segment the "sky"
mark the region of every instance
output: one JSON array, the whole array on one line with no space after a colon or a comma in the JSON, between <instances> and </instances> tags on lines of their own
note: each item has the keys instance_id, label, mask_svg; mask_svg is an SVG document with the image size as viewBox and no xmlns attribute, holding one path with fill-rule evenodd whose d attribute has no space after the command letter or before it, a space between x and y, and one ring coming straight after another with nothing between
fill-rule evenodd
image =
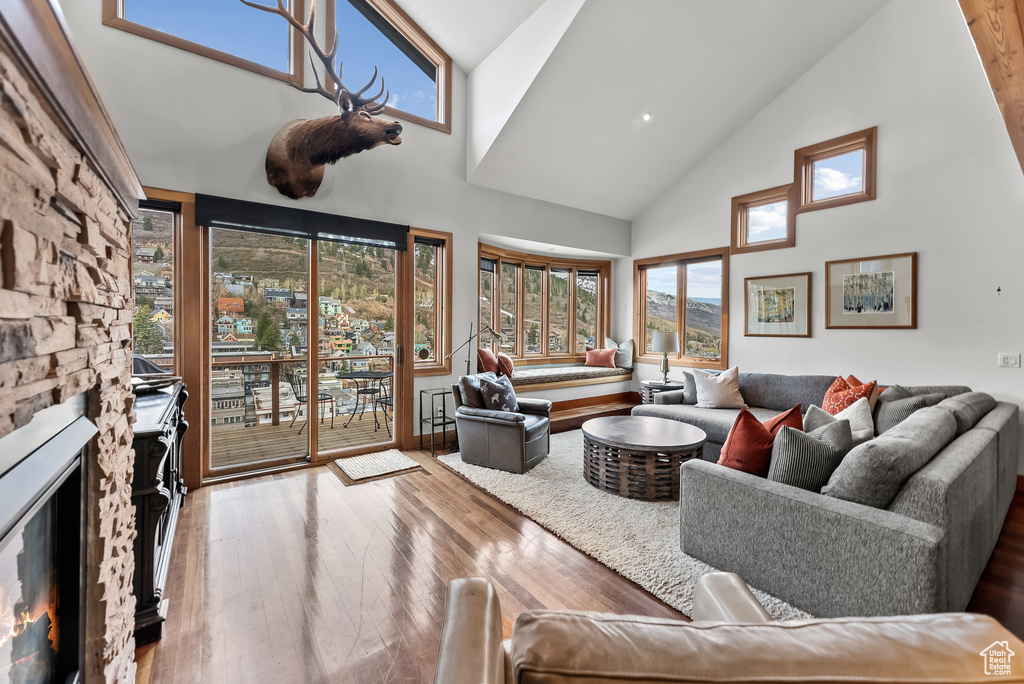
<instances>
[{"instance_id":1,"label":"sky","mask_svg":"<svg viewBox=\"0 0 1024 684\"><path fill-rule=\"evenodd\" d=\"M775 203L749 208L747 218L747 226L748 242L754 242L786 238L787 210L788 202L784 200Z\"/></svg>"},{"instance_id":2,"label":"sky","mask_svg":"<svg viewBox=\"0 0 1024 684\"><path fill-rule=\"evenodd\" d=\"M237 0L176 0L172 3L165 0L125 0L125 19L282 71L288 70L287 23L284 18L247 7ZM436 120L436 88L435 83L345 0L336 0L336 17L341 45L338 52L342 65L342 79L349 89L358 90L368 82L376 65L391 93L388 106L432 120ZM380 78L368 93L375 94L380 87ZM274 0L259 0L266 6L275 6ZM304 65L308 72L308 56Z\"/></svg>"},{"instance_id":3,"label":"sky","mask_svg":"<svg viewBox=\"0 0 1024 684\"><path fill-rule=\"evenodd\" d=\"M691 298L714 299L718 301L721 297L722 274L720 261L714 261L687 265L687 296ZM677 286L676 266L654 268L647 270L647 286L649 290L675 295Z\"/></svg>"},{"instance_id":4,"label":"sky","mask_svg":"<svg viewBox=\"0 0 1024 684\"><path fill-rule=\"evenodd\" d=\"M814 162L813 200L818 200L855 193L863 190L862 178L863 174L864 154L863 150L856 151Z\"/></svg>"}]
</instances>

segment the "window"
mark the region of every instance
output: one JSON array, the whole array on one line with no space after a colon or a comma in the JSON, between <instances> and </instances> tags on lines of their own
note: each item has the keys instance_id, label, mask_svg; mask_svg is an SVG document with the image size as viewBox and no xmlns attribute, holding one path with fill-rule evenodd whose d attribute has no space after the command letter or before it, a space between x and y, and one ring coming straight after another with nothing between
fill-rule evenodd
<instances>
[{"instance_id":1,"label":"window","mask_svg":"<svg viewBox=\"0 0 1024 684\"><path fill-rule=\"evenodd\" d=\"M174 372L175 312L174 289L174 241L175 225L180 208L175 202L149 202L141 203L138 216L132 223L132 278L135 301L133 315L133 350L164 369Z\"/></svg>"},{"instance_id":2,"label":"window","mask_svg":"<svg viewBox=\"0 0 1024 684\"><path fill-rule=\"evenodd\" d=\"M302 83L305 49L301 37L291 31L286 22L279 17L247 7L237 0L209 0L174 3L157 0L103 0L103 23L139 36L283 81ZM291 0L285 3L296 17L304 17L306 9L304 0Z\"/></svg>"},{"instance_id":3,"label":"window","mask_svg":"<svg viewBox=\"0 0 1024 684\"><path fill-rule=\"evenodd\" d=\"M544 283L545 269L540 267L526 267L524 274L524 286L523 290L524 308L524 323L522 327L523 343L523 353L528 354L541 354L543 350L541 342L541 331L543 324L545 292Z\"/></svg>"},{"instance_id":4,"label":"window","mask_svg":"<svg viewBox=\"0 0 1024 684\"><path fill-rule=\"evenodd\" d=\"M576 339L575 346L576 350L597 349L597 296L598 274L595 272L577 271L576 280Z\"/></svg>"},{"instance_id":5,"label":"window","mask_svg":"<svg viewBox=\"0 0 1024 684\"><path fill-rule=\"evenodd\" d=\"M500 329L496 331L502 335L501 351L512 356L516 354L516 330L517 292L520 285L519 281L520 265L503 261L501 265L499 312Z\"/></svg>"},{"instance_id":6,"label":"window","mask_svg":"<svg viewBox=\"0 0 1024 684\"><path fill-rule=\"evenodd\" d=\"M634 264L634 298L638 316L633 338L644 341L638 360L658 363L662 356L650 350L654 331L672 331L677 332L679 352L669 355L670 364L702 368L721 369L727 368L728 312L728 248L636 260Z\"/></svg>"},{"instance_id":7,"label":"window","mask_svg":"<svg viewBox=\"0 0 1024 684\"><path fill-rule=\"evenodd\" d=\"M347 79L367 81L376 67L385 79L390 96L385 112L451 132L443 127L449 120L446 86L450 69L450 60L397 6L387 0L334 0L328 6L329 24L336 27L339 43L339 56L346 74L346 86L361 87Z\"/></svg>"},{"instance_id":8,"label":"window","mask_svg":"<svg viewBox=\"0 0 1024 684\"><path fill-rule=\"evenodd\" d=\"M732 200L732 254L790 247L795 246L795 214L792 210L791 196L792 184L735 197Z\"/></svg>"},{"instance_id":9,"label":"window","mask_svg":"<svg viewBox=\"0 0 1024 684\"><path fill-rule=\"evenodd\" d=\"M565 354L569 352L569 306L570 302L569 285L572 271L561 269L549 269L549 319L548 350L549 355Z\"/></svg>"},{"instance_id":10,"label":"window","mask_svg":"<svg viewBox=\"0 0 1024 684\"><path fill-rule=\"evenodd\" d=\"M799 198L798 212L805 212L875 199L875 177L877 128L871 128L800 149L795 151L795 181Z\"/></svg>"},{"instance_id":11,"label":"window","mask_svg":"<svg viewBox=\"0 0 1024 684\"><path fill-rule=\"evenodd\" d=\"M451 280L452 268L451 233L414 228L410 228L410 233L413 237L414 281L414 357L415 375L450 374L451 362L447 357L451 348Z\"/></svg>"},{"instance_id":12,"label":"window","mask_svg":"<svg viewBox=\"0 0 1024 684\"><path fill-rule=\"evenodd\" d=\"M493 310L495 302L494 287L496 261L481 257L479 289L479 323L478 330L482 331L493 326ZM489 348L492 343L488 336L479 334L478 343L479 348Z\"/></svg>"},{"instance_id":13,"label":"window","mask_svg":"<svg viewBox=\"0 0 1024 684\"><path fill-rule=\"evenodd\" d=\"M335 29L322 45L327 52L335 35L339 40L338 57L347 87L360 88L372 75L376 66L391 95L383 114L451 133L451 59L391 0L327 0L317 5L316 23ZM304 82L308 48L302 36L279 16L248 7L237 0L192 0L175 3L158 0L103 0L103 24L155 41L300 86L313 84ZM304 24L308 21L309 0L286 0L290 13ZM274 8L273 0L256 0L260 4Z\"/></svg>"},{"instance_id":14,"label":"window","mask_svg":"<svg viewBox=\"0 0 1024 684\"><path fill-rule=\"evenodd\" d=\"M497 320L503 337L501 350L526 362L544 363L554 358L568 359L584 355L588 348L595 348L607 334L610 304L606 294L610 273L610 262L568 260L508 251L481 244L479 321L482 328ZM492 341L483 335L479 346L490 349Z\"/></svg>"}]
</instances>

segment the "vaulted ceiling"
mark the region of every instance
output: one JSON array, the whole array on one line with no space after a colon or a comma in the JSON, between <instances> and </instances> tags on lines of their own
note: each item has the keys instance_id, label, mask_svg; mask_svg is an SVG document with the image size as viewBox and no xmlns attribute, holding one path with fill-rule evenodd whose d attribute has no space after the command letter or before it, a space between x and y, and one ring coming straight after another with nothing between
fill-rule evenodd
<instances>
[{"instance_id":1,"label":"vaulted ceiling","mask_svg":"<svg viewBox=\"0 0 1024 684\"><path fill-rule=\"evenodd\" d=\"M399 0L404 8L470 75L468 180L475 184L625 219L633 218L885 4L886 0L657 0L490 0ZM488 93L487 98L474 98L474 91Z\"/></svg>"}]
</instances>

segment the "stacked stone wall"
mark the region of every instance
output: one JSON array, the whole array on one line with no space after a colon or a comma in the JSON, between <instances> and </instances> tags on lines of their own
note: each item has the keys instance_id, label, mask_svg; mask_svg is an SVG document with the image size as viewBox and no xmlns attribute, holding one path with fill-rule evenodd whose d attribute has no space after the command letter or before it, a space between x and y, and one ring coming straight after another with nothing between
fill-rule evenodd
<instances>
[{"instance_id":1,"label":"stacked stone wall","mask_svg":"<svg viewBox=\"0 0 1024 684\"><path fill-rule=\"evenodd\" d=\"M90 418L101 431L90 445L87 467L87 568L85 656L85 682L131 682L135 679L133 569L134 510L130 499L133 462L131 368L130 220L112 193L11 56L7 46L0 42L0 323L0 437L28 423L35 412L86 391Z\"/></svg>"}]
</instances>

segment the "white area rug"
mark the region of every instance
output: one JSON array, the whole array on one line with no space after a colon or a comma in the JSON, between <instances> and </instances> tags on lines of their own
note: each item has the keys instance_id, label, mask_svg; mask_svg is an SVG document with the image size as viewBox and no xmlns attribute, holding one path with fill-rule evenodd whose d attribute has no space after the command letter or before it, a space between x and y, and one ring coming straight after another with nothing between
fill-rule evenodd
<instances>
[{"instance_id":1,"label":"white area rug","mask_svg":"<svg viewBox=\"0 0 1024 684\"><path fill-rule=\"evenodd\" d=\"M383 451L351 457L335 459L335 462L341 470L353 480L360 480L419 467L417 463L396 449L392 449Z\"/></svg>"},{"instance_id":2,"label":"white area rug","mask_svg":"<svg viewBox=\"0 0 1024 684\"><path fill-rule=\"evenodd\" d=\"M579 549L687 615L692 615L692 594L698 577L715 569L682 552L679 547L678 502L650 502L628 499L596 489L584 479L582 470L583 438L580 430L551 435L551 451L545 460L525 474L519 475L464 463L459 454L439 456L441 462ZM789 619L810 616L787 603L755 588L754 594L775 619Z\"/></svg>"}]
</instances>

